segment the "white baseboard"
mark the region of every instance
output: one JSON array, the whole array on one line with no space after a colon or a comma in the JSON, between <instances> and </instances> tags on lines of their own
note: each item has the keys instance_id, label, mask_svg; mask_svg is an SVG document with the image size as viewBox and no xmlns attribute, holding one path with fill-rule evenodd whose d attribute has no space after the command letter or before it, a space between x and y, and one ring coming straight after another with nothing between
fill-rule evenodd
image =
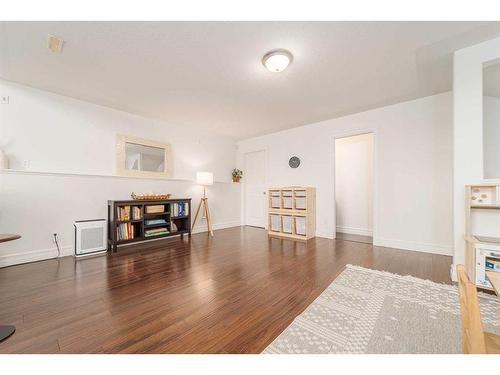
<instances>
[{"instance_id":1,"label":"white baseboard","mask_svg":"<svg viewBox=\"0 0 500 375\"><path fill-rule=\"evenodd\" d=\"M223 229L228 228L240 226L242 225L240 221L236 220L237 221L233 221L218 223L214 223L213 226L213 230ZM208 229L205 220L201 220L203 221L199 223L193 228L192 233L195 234L195 233L208 232Z\"/></svg>"},{"instance_id":2,"label":"white baseboard","mask_svg":"<svg viewBox=\"0 0 500 375\"><path fill-rule=\"evenodd\" d=\"M348 234L358 235L367 236L371 236L373 235L373 231L365 228L358 228L341 226L337 226L336 228L337 232Z\"/></svg>"},{"instance_id":3,"label":"white baseboard","mask_svg":"<svg viewBox=\"0 0 500 375\"><path fill-rule=\"evenodd\" d=\"M14 254L0 255L0 268L20 264L56 258L57 256L57 248L53 248L36 250L32 251L27 251ZM242 224L238 221L233 221L231 222L216 223L212 226L214 230L239 226ZM60 257L74 255L74 250L73 246L67 246L65 247L61 247L61 252ZM192 233L199 233L208 231L205 223L201 223L193 229Z\"/></svg>"},{"instance_id":4,"label":"white baseboard","mask_svg":"<svg viewBox=\"0 0 500 375\"><path fill-rule=\"evenodd\" d=\"M378 237L374 237L373 242L375 246L380 246L398 249L422 252L441 255L453 256L453 246L438 245L432 244L390 239ZM365 231L355 228L337 227L337 231L341 233L361 235L372 236L372 231L365 230ZM315 235L319 237L331 239L335 238L335 234L319 231Z\"/></svg>"},{"instance_id":5,"label":"white baseboard","mask_svg":"<svg viewBox=\"0 0 500 375\"><path fill-rule=\"evenodd\" d=\"M326 232L318 231L316 233L316 237L318 237L330 239L334 239L335 237L335 233L330 232Z\"/></svg>"},{"instance_id":6,"label":"white baseboard","mask_svg":"<svg viewBox=\"0 0 500 375\"><path fill-rule=\"evenodd\" d=\"M53 248L45 249L41 249L33 251L28 251L20 253L14 254L0 255L0 268L14 265L38 261L56 258L58 254L56 246ZM74 255L74 248L71 246L67 246L65 247L60 247L61 251L60 255L61 257L65 256Z\"/></svg>"},{"instance_id":7,"label":"white baseboard","mask_svg":"<svg viewBox=\"0 0 500 375\"><path fill-rule=\"evenodd\" d=\"M408 241L391 239L384 238L378 237L374 237L373 240L374 245L399 249L414 251L429 253L440 255L444 255L453 256L453 246L440 245Z\"/></svg>"},{"instance_id":8,"label":"white baseboard","mask_svg":"<svg viewBox=\"0 0 500 375\"><path fill-rule=\"evenodd\" d=\"M457 282L458 280L456 271L456 267L455 264L452 263L450 267L450 275L452 282Z\"/></svg>"}]
</instances>

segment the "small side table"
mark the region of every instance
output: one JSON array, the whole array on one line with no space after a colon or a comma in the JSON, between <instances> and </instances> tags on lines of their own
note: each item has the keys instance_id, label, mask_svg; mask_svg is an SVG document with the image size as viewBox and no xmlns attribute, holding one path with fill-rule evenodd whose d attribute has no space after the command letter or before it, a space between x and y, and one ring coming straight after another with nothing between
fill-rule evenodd
<instances>
[{"instance_id":1,"label":"small side table","mask_svg":"<svg viewBox=\"0 0 500 375\"><path fill-rule=\"evenodd\" d=\"M14 334L15 330L15 326L9 325L0 325L0 342L4 341L5 340ZM20 238L22 237L20 235L12 234L0 234L0 243L16 240Z\"/></svg>"}]
</instances>

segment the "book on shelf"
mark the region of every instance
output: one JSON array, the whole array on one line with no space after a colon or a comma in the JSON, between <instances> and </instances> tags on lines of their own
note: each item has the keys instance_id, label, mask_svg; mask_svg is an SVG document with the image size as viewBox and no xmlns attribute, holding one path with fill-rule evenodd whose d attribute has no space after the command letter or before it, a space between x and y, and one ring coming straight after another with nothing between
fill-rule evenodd
<instances>
[{"instance_id":1,"label":"book on shelf","mask_svg":"<svg viewBox=\"0 0 500 375\"><path fill-rule=\"evenodd\" d=\"M140 207L136 206L122 206L117 208L117 213L119 222L120 221L137 220L141 220L142 216Z\"/></svg>"},{"instance_id":2,"label":"book on shelf","mask_svg":"<svg viewBox=\"0 0 500 375\"><path fill-rule=\"evenodd\" d=\"M141 215L141 211L140 207L134 206L132 208L132 219L135 220L140 220L142 218Z\"/></svg>"},{"instance_id":3,"label":"book on shelf","mask_svg":"<svg viewBox=\"0 0 500 375\"><path fill-rule=\"evenodd\" d=\"M172 217L174 217L187 216L189 211L189 203L185 202L181 202L177 203L173 203L171 206L171 213Z\"/></svg>"},{"instance_id":4,"label":"book on shelf","mask_svg":"<svg viewBox=\"0 0 500 375\"><path fill-rule=\"evenodd\" d=\"M118 225L117 232L117 240L121 241L126 240L130 240L135 238L135 226L131 223L122 223Z\"/></svg>"},{"instance_id":5,"label":"book on shelf","mask_svg":"<svg viewBox=\"0 0 500 375\"><path fill-rule=\"evenodd\" d=\"M165 231L168 229L165 227L160 227L162 228L149 229L145 232L148 233L155 233Z\"/></svg>"},{"instance_id":6,"label":"book on shelf","mask_svg":"<svg viewBox=\"0 0 500 375\"><path fill-rule=\"evenodd\" d=\"M164 235L169 233L168 229L165 227L161 227L163 228L159 228L146 230L144 236L146 237L150 237Z\"/></svg>"},{"instance_id":7,"label":"book on shelf","mask_svg":"<svg viewBox=\"0 0 500 375\"><path fill-rule=\"evenodd\" d=\"M123 221L131 220L130 219L131 206L120 206L117 208L117 212L118 220Z\"/></svg>"},{"instance_id":8,"label":"book on shelf","mask_svg":"<svg viewBox=\"0 0 500 375\"><path fill-rule=\"evenodd\" d=\"M147 219L149 220L145 220L145 225L152 225L163 224L167 224L167 221L164 219Z\"/></svg>"}]
</instances>

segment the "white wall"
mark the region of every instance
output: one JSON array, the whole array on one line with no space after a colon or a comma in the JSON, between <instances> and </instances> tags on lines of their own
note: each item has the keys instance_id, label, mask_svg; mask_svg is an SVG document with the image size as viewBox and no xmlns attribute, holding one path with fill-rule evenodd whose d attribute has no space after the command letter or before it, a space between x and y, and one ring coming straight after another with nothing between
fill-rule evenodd
<instances>
[{"instance_id":1,"label":"white wall","mask_svg":"<svg viewBox=\"0 0 500 375\"><path fill-rule=\"evenodd\" d=\"M73 250L73 220L79 220L106 217L106 203L108 199L127 199L131 192L171 192L177 197L192 197L196 204L202 190L193 183L197 170L213 170L216 183L209 191L213 219L216 228L240 225L240 185L230 183L230 173L235 164L235 145L232 139L186 127L173 125L15 84L0 80L0 94L9 96L9 104L0 106L0 146L9 157L12 171L0 171L0 232L21 234L23 239L1 245L0 266L51 257L56 254L52 234L58 232L66 255ZM117 133L136 136L171 144L174 162L173 179L144 179L115 177L115 146Z\"/></svg>"},{"instance_id":2,"label":"white wall","mask_svg":"<svg viewBox=\"0 0 500 375\"><path fill-rule=\"evenodd\" d=\"M266 148L268 152L268 182L269 186L292 185L308 185L317 187L317 235L333 238L335 230L334 193L334 137L344 136L373 131L375 136L374 169L374 243L378 245L437 253L452 254L453 235L452 223L452 93L437 95L318 123L238 142L238 164L241 168L244 153ZM292 155L298 155L302 161L300 168L291 169L287 162Z\"/></svg>"},{"instance_id":3,"label":"white wall","mask_svg":"<svg viewBox=\"0 0 500 375\"><path fill-rule=\"evenodd\" d=\"M0 89L3 95L9 95L10 99L9 105L0 105L0 146L9 156L11 169L20 170L25 168L25 162L30 161L30 170L90 174L115 175L116 165L115 152L116 134L120 133L170 143L172 147L174 165L173 178L194 180L196 170L213 170L215 180L229 182L231 169L234 168L235 156L234 140L192 128L180 126L142 117L62 96L0 80Z\"/></svg>"},{"instance_id":4,"label":"white wall","mask_svg":"<svg viewBox=\"0 0 500 375\"><path fill-rule=\"evenodd\" d=\"M484 177L490 179L500 179L500 98L483 96L483 118L484 126L483 124L484 160Z\"/></svg>"},{"instance_id":5,"label":"white wall","mask_svg":"<svg viewBox=\"0 0 500 375\"><path fill-rule=\"evenodd\" d=\"M465 196L465 185L483 182L483 92L482 83L483 63L500 58L500 37L455 52L454 56L453 91L453 134L454 154L453 173L454 179L453 184L454 204L454 264L465 263L464 254L465 245L463 237L465 224L465 212L464 208Z\"/></svg>"},{"instance_id":6,"label":"white wall","mask_svg":"<svg viewBox=\"0 0 500 375\"><path fill-rule=\"evenodd\" d=\"M483 96L483 145L484 179L500 179L500 98L487 96ZM496 210L473 210L471 224L471 229L473 234L489 237L500 237L500 216Z\"/></svg>"},{"instance_id":7,"label":"white wall","mask_svg":"<svg viewBox=\"0 0 500 375\"><path fill-rule=\"evenodd\" d=\"M373 236L373 133L368 133L349 137L339 138L335 140L335 186L336 228L337 232Z\"/></svg>"}]
</instances>

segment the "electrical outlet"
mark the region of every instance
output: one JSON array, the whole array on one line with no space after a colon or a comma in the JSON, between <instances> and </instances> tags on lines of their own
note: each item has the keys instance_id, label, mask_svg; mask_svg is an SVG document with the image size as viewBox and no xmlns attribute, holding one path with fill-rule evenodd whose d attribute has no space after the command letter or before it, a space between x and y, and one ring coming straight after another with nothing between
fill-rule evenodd
<instances>
[{"instance_id":1,"label":"electrical outlet","mask_svg":"<svg viewBox=\"0 0 500 375\"><path fill-rule=\"evenodd\" d=\"M0 96L0 103L3 104L9 104L9 96L5 95L1 95L3 96Z\"/></svg>"},{"instance_id":2,"label":"electrical outlet","mask_svg":"<svg viewBox=\"0 0 500 375\"><path fill-rule=\"evenodd\" d=\"M24 164L24 169L27 170L31 169L31 161L29 160L24 160L23 166Z\"/></svg>"}]
</instances>

